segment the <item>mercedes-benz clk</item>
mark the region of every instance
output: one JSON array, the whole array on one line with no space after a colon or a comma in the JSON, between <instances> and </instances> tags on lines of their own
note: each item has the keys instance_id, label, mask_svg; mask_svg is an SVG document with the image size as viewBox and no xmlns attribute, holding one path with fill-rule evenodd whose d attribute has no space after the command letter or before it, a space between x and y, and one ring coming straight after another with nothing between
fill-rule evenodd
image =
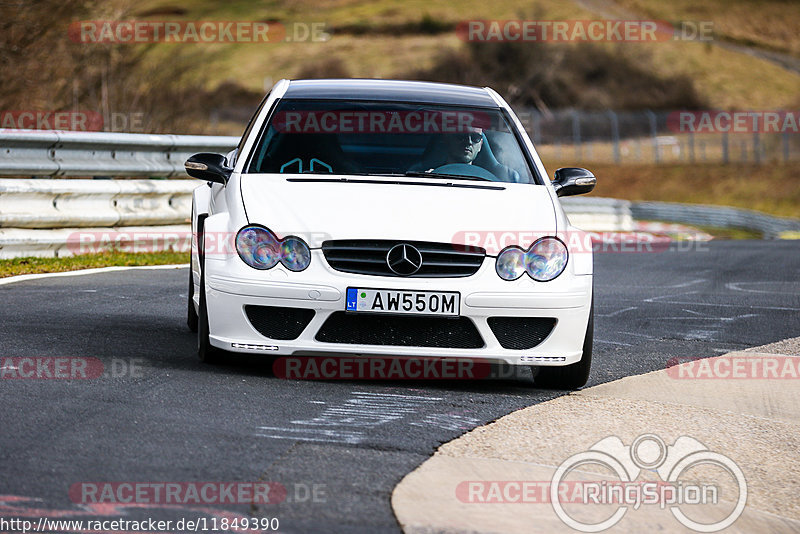
<instances>
[{"instance_id":1,"label":"mercedes-benz clk","mask_svg":"<svg viewBox=\"0 0 800 534\"><path fill-rule=\"evenodd\" d=\"M582 168L561 168L551 182L523 126L508 104L493 89L433 83L383 80L281 80L271 89L250 121L237 148L226 155L202 153L192 156L185 164L189 175L208 182L194 190L192 216L193 242L189 285L188 324L197 334L200 360L222 362L229 352L312 358L321 356L463 358L535 368L535 386L565 389L577 388L587 383L591 362L593 322L592 253L584 234L569 224L557 197L592 191L596 177Z\"/></svg>"}]
</instances>

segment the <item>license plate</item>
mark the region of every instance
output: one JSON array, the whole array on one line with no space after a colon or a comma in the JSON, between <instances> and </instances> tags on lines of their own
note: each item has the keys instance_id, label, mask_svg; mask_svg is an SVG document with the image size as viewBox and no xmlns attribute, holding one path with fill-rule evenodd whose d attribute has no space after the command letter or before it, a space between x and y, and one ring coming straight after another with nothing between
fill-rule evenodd
<instances>
[{"instance_id":1,"label":"license plate","mask_svg":"<svg viewBox=\"0 0 800 534\"><path fill-rule=\"evenodd\" d=\"M458 316L460 311L460 293L453 292L418 291L396 290L347 288L346 311L403 314Z\"/></svg>"}]
</instances>

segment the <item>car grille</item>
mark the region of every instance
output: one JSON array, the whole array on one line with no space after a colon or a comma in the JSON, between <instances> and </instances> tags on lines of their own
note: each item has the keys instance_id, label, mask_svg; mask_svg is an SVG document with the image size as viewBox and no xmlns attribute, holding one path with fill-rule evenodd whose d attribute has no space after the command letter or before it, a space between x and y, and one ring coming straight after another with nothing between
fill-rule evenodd
<instances>
[{"instance_id":1,"label":"car grille","mask_svg":"<svg viewBox=\"0 0 800 534\"><path fill-rule=\"evenodd\" d=\"M476 349L484 347L484 342L472 321L466 317L450 318L422 316L372 315L355 314L339 311L331 314L316 335L316 341L331 343L425 347Z\"/></svg>"},{"instance_id":2,"label":"car grille","mask_svg":"<svg viewBox=\"0 0 800 534\"><path fill-rule=\"evenodd\" d=\"M556 323L556 319L552 318L530 317L490 317L487 322L502 347L506 349L521 350L534 348L547 338L552 331Z\"/></svg>"},{"instance_id":3,"label":"car grille","mask_svg":"<svg viewBox=\"0 0 800 534\"><path fill-rule=\"evenodd\" d=\"M395 246L403 243L414 246L422 255L422 267L410 277L466 277L475 274L482 264L486 253L484 248L446 243L416 242L411 241L407 242L387 240L336 240L323 242L322 249L327 262L334 270L350 273L383 276L400 276L391 271L387 263L387 253Z\"/></svg>"},{"instance_id":4,"label":"car grille","mask_svg":"<svg viewBox=\"0 0 800 534\"><path fill-rule=\"evenodd\" d=\"M315 315L315 311L311 309L300 308L246 305L245 312L249 321L258 332L265 337L277 340L294 340L300 335Z\"/></svg>"}]
</instances>

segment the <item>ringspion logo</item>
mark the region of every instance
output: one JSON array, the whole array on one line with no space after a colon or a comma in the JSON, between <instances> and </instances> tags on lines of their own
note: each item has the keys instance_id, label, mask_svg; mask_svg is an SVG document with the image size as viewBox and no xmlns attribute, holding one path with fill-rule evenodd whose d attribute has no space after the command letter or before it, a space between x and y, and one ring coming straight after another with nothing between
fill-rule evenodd
<instances>
[{"instance_id":1,"label":"ringspion logo","mask_svg":"<svg viewBox=\"0 0 800 534\"><path fill-rule=\"evenodd\" d=\"M551 481L549 500L556 514L566 525L580 532L600 532L611 528L620 522L629 510L636 510L643 505L657 505L662 509L667 508L681 525L699 532L717 532L731 526L743 512L747 501L747 485L743 472L733 460L722 454L713 451L691 436L681 436L670 446L656 434L644 434L639 436L627 447L618 436L610 436L599 441L587 450L571 456L558 467ZM615 506L616 510L603 520L595 516L585 517L578 512L587 510L580 506L571 506L569 510L563 505L574 503L574 499L564 499L563 484L571 472L579 473L598 468L610 473L616 480L581 484L581 492L578 504ZM691 518L692 505L714 506L722 510L719 515L720 519L712 523L702 522ZM721 480L732 480L739 492L731 506L722 500ZM653 481L636 481L644 471L655 472L661 480ZM702 477L697 473L700 467L706 471Z\"/></svg>"}]
</instances>

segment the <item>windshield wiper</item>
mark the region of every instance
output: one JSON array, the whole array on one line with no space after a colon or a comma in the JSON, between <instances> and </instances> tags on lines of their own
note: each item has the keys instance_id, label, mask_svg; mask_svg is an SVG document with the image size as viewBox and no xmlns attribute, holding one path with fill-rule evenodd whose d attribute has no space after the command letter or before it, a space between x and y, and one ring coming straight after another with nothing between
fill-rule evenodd
<instances>
[{"instance_id":1,"label":"windshield wiper","mask_svg":"<svg viewBox=\"0 0 800 534\"><path fill-rule=\"evenodd\" d=\"M404 173L405 176L416 177L423 177L447 179L458 179L478 181L493 181L488 179L474 176L470 176L450 174L433 172L421 171L408 171Z\"/></svg>"}]
</instances>

